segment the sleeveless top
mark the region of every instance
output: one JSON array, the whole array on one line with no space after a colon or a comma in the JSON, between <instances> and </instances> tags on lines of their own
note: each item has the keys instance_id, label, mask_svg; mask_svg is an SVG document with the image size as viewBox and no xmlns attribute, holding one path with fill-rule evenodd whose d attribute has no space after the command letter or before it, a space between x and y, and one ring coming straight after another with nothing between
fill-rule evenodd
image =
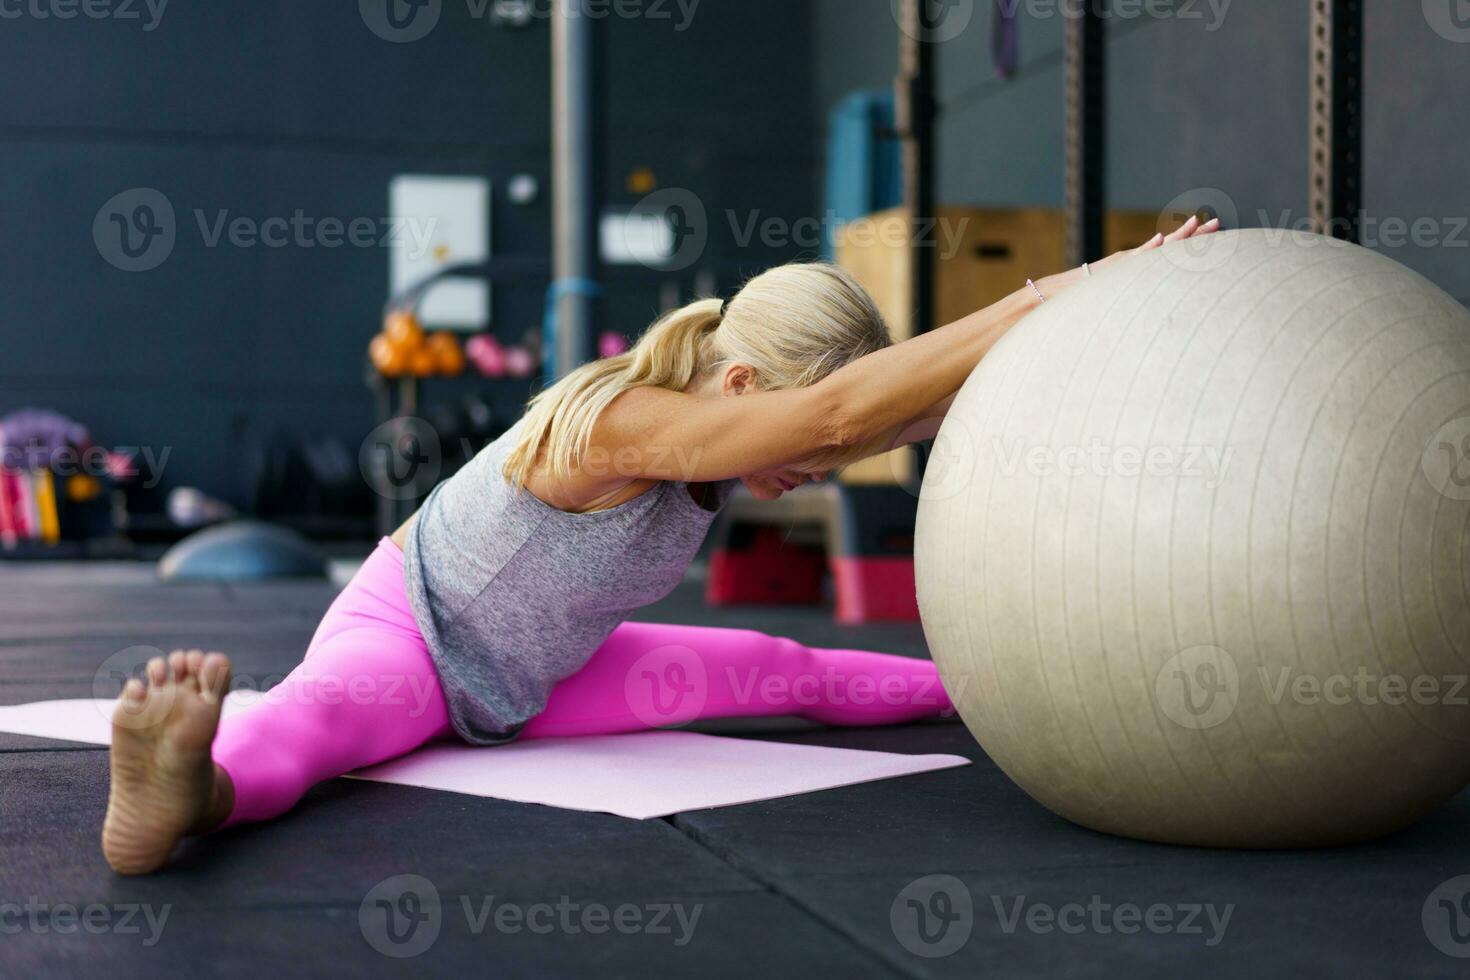
<instances>
[{"instance_id":1,"label":"sleeveless top","mask_svg":"<svg viewBox=\"0 0 1470 980\"><path fill-rule=\"evenodd\" d=\"M519 423L428 496L409 532L404 550L407 597L438 673L456 733L470 744L489 745L511 741L527 721L543 711L553 685L581 669L612 631L638 609L666 597L678 585L737 481L710 484L712 511L694 501L685 482L661 482L637 498L605 511L578 515L554 509L527 490L516 490L502 475L503 464L517 441Z\"/></svg>"}]
</instances>

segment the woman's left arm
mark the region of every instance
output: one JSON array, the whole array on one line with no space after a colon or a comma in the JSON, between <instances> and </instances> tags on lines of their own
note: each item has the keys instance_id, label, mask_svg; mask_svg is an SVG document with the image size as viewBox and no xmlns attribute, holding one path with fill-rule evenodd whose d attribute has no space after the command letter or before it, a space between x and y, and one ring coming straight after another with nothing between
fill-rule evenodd
<instances>
[{"instance_id":1,"label":"woman's left arm","mask_svg":"<svg viewBox=\"0 0 1470 980\"><path fill-rule=\"evenodd\" d=\"M906 446L935 439L959 393L956 392L928 409L920 416L910 421L903 426L888 433L874 445L866 448L873 449L868 455L879 455Z\"/></svg>"},{"instance_id":2,"label":"woman's left arm","mask_svg":"<svg viewBox=\"0 0 1470 980\"><path fill-rule=\"evenodd\" d=\"M1192 217L1173 233L1168 235L1161 233L1140 247L1115 254L1101 261L1040 280L1035 287L1047 301L1090 278L1095 271L1101 271L1136 254L1153 250L1170 243L1215 233L1222 227L1218 218L1202 223L1197 217ZM901 427L896 428L860 446L850 448L843 452L841 460L833 461L835 466L847 465L909 445L935 439L958 394L956 391Z\"/></svg>"}]
</instances>

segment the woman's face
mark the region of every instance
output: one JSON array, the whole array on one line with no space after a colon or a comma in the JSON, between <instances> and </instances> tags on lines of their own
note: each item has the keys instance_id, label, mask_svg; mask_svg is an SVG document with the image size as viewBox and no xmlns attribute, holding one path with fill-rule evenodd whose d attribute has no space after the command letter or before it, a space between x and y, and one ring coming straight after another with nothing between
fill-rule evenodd
<instances>
[{"instance_id":1,"label":"woman's face","mask_svg":"<svg viewBox=\"0 0 1470 980\"><path fill-rule=\"evenodd\" d=\"M777 500L785 493L808 483L826 481L830 471L815 465L794 464L785 467L769 470L743 477L742 482L752 495L761 500ZM759 390L756 370L745 364L728 365L721 374L706 380L705 389L709 395L723 397L737 397Z\"/></svg>"},{"instance_id":2,"label":"woman's face","mask_svg":"<svg viewBox=\"0 0 1470 980\"><path fill-rule=\"evenodd\" d=\"M783 468L763 472L742 478L742 482L752 495L761 500L777 500L785 493L808 483L825 481L830 473L826 471Z\"/></svg>"}]
</instances>

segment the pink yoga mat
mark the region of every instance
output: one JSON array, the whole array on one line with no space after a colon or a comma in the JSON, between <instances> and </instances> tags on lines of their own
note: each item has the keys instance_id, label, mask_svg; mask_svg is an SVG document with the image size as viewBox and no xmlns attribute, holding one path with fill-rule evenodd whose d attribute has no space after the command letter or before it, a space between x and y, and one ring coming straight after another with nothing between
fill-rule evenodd
<instances>
[{"instance_id":1,"label":"pink yoga mat","mask_svg":"<svg viewBox=\"0 0 1470 980\"><path fill-rule=\"evenodd\" d=\"M432 745L403 758L353 773L352 778L643 819L662 817L686 811L755 802L969 764L965 758L951 755L910 755L822 747L670 731L623 735L525 741L487 749L451 744ZM111 701L74 699L0 708L0 732L106 745L110 740ZM231 697L225 711L239 710L246 705Z\"/></svg>"}]
</instances>

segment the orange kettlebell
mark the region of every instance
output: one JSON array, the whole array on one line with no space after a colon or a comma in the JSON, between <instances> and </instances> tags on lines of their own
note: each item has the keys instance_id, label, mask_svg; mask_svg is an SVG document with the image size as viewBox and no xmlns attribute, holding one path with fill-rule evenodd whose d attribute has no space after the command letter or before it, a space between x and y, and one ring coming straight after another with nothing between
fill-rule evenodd
<instances>
[{"instance_id":1,"label":"orange kettlebell","mask_svg":"<svg viewBox=\"0 0 1470 980\"><path fill-rule=\"evenodd\" d=\"M409 367L409 352L395 344L385 333L374 336L369 348L369 356L375 368L383 377L394 378L402 376Z\"/></svg>"},{"instance_id":2,"label":"orange kettlebell","mask_svg":"<svg viewBox=\"0 0 1470 980\"><path fill-rule=\"evenodd\" d=\"M406 351L414 350L424 344L425 332L417 317L411 311L397 310L389 314L385 323L385 334L395 345Z\"/></svg>"},{"instance_id":3,"label":"orange kettlebell","mask_svg":"<svg viewBox=\"0 0 1470 980\"><path fill-rule=\"evenodd\" d=\"M438 372L438 364L433 351L426 346L421 346L409 352L408 359L408 371L414 376L420 378L430 377Z\"/></svg>"},{"instance_id":4,"label":"orange kettlebell","mask_svg":"<svg viewBox=\"0 0 1470 980\"><path fill-rule=\"evenodd\" d=\"M433 334L428 341L428 348L434 357L438 372L443 375L453 377L463 373L466 365L465 355L456 336L452 333L446 331Z\"/></svg>"}]
</instances>

